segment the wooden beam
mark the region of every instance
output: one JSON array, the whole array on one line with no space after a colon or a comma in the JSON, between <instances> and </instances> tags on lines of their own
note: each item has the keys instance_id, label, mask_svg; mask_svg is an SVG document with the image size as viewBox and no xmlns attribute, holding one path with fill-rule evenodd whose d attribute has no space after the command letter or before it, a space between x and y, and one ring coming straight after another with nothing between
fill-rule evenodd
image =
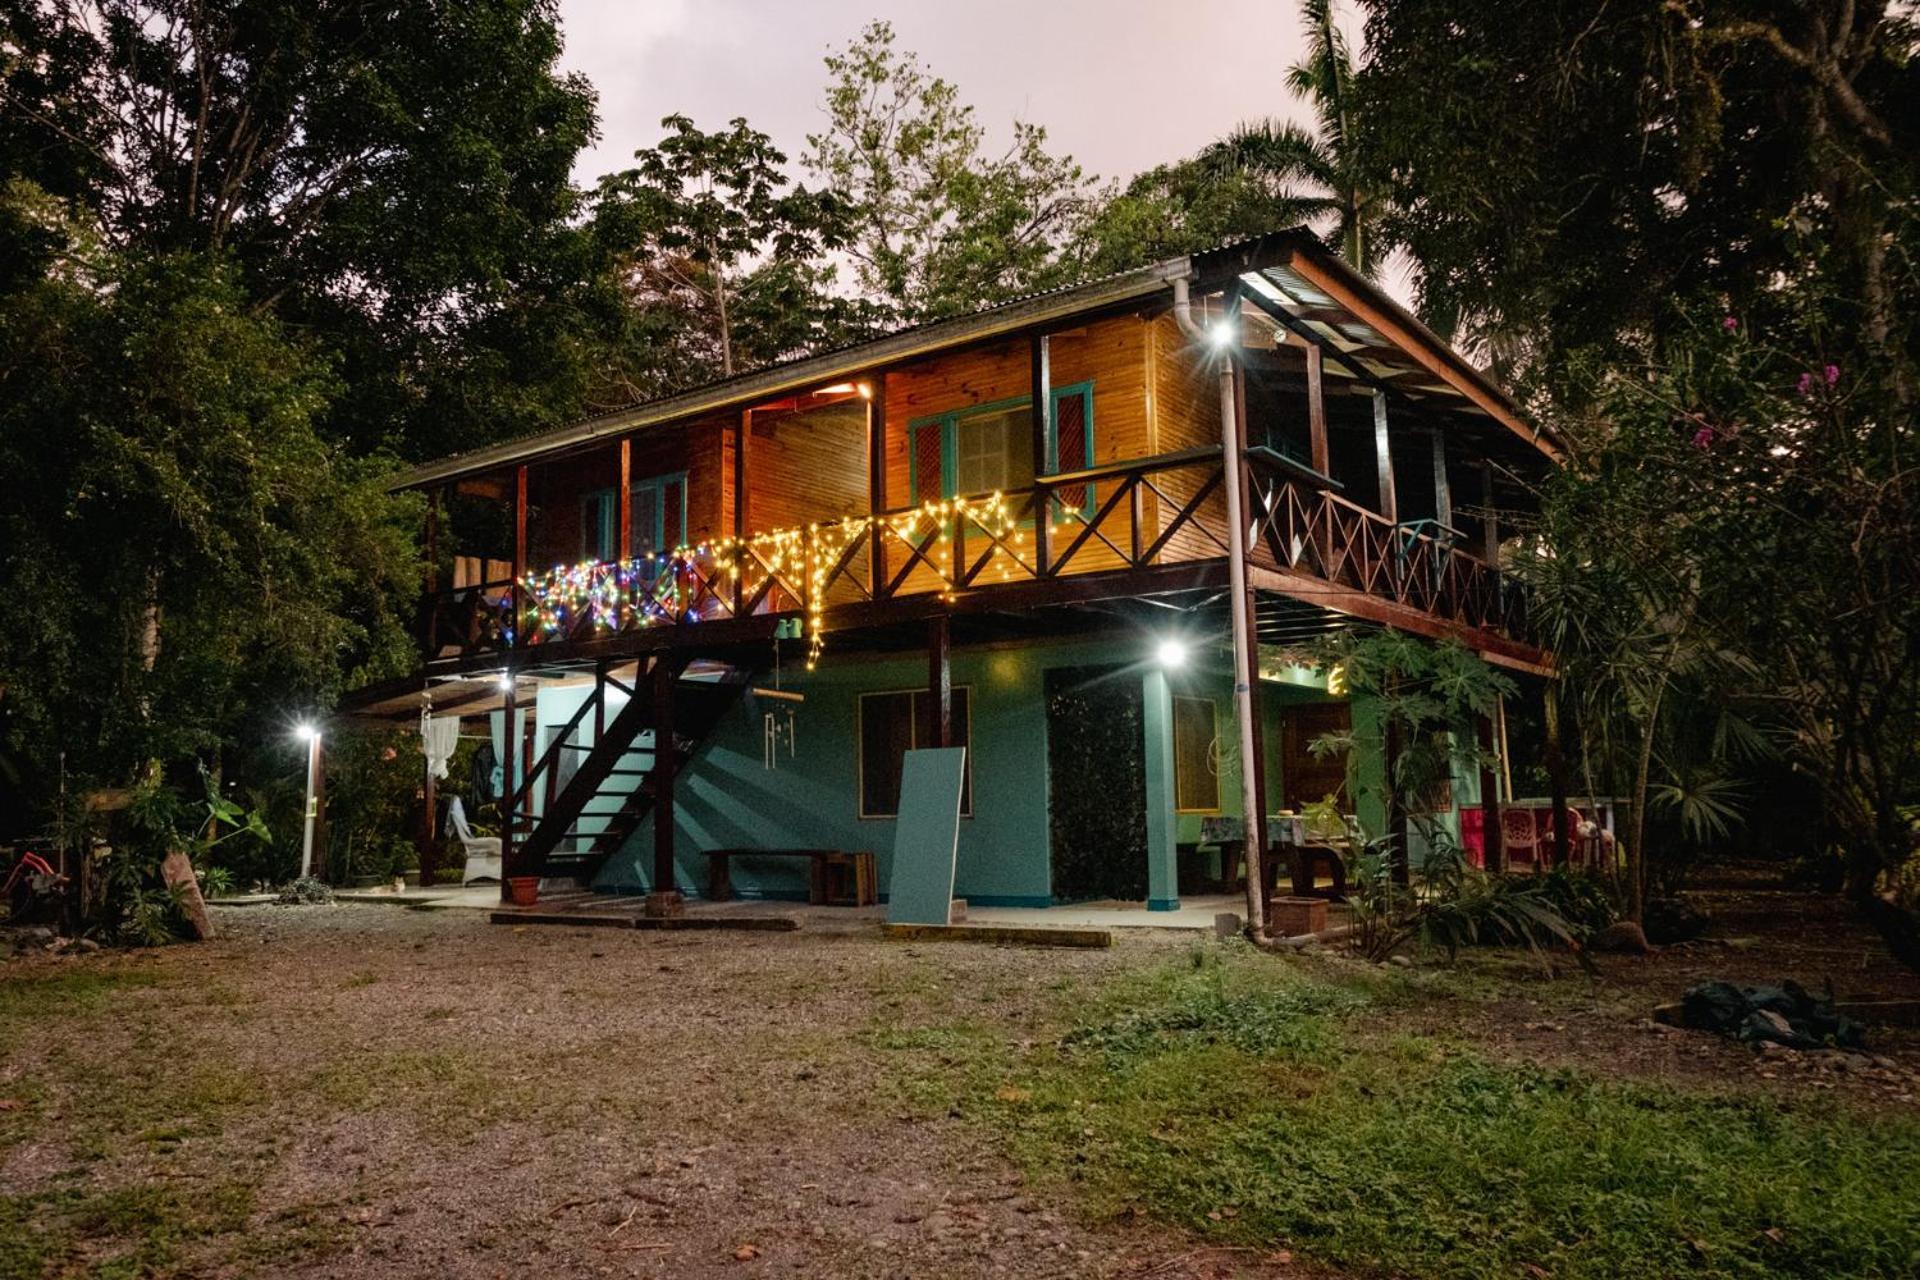
<instances>
[{"instance_id":1,"label":"wooden beam","mask_svg":"<svg viewBox=\"0 0 1920 1280\"><path fill-rule=\"evenodd\" d=\"M617 539L614 560L624 560L632 554L632 514L631 437L622 437L619 447L617 505L618 517Z\"/></svg>"},{"instance_id":2,"label":"wooden beam","mask_svg":"<svg viewBox=\"0 0 1920 1280\"><path fill-rule=\"evenodd\" d=\"M514 647L524 647L527 638L524 633L525 605L523 581L527 564L527 525L528 469L524 463L515 468L514 511L513 515L515 535L511 597L513 609L512 628Z\"/></svg>"},{"instance_id":3,"label":"wooden beam","mask_svg":"<svg viewBox=\"0 0 1920 1280\"><path fill-rule=\"evenodd\" d=\"M952 697L950 655L950 627L948 615L942 613L930 618L928 628L928 655L929 667L928 684L931 713L932 746L938 748L952 746Z\"/></svg>"},{"instance_id":4,"label":"wooden beam","mask_svg":"<svg viewBox=\"0 0 1920 1280\"><path fill-rule=\"evenodd\" d=\"M1330 453L1326 412L1323 360L1323 354L1319 345L1308 343L1305 348L1307 393L1312 467L1323 475L1330 475Z\"/></svg>"},{"instance_id":5,"label":"wooden beam","mask_svg":"<svg viewBox=\"0 0 1920 1280\"><path fill-rule=\"evenodd\" d=\"M1482 558L1497 574L1499 570L1499 551L1500 539L1498 517L1494 501L1494 487L1491 464L1484 462L1479 467L1481 496L1483 509L1483 541Z\"/></svg>"},{"instance_id":6,"label":"wooden beam","mask_svg":"<svg viewBox=\"0 0 1920 1280\"><path fill-rule=\"evenodd\" d=\"M1453 514L1450 489L1446 466L1445 442L1443 434L1436 427L1431 434L1435 510L1437 524L1450 529L1453 525Z\"/></svg>"},{"instance_id":7,"label":"wooden beam","mask_svg":"<svg viewBox=\"0 0 1920 1280\"><path fill-rule=\"evenodd\" d=\"M673 665L667 653L660 653L654 660L652 674L654 752L652 766L654 834L654 860L651 897L658 899L667 894L677 895L675 872L675 779L677 760L674 733L674 680Z\"/></svg>"},{"instance_id":8,"label":"wooden beam","mask_svg":"<svg viewBox=\"0 0 1920 1280\"><path fill-rule=\"evenodd\" d=\"M1560 461L1561 453L1536 430L1522 421L1507 401L1486 379L1436 338L1416 332L1415 326L1370 301L1343 276L1339 265L1330 266L1298 248L1290 255L1289 268L1431 371L1439 379L1463 393L1482 410L1552 460Z\"/></svg>"},{"instance_id":9,"label":"wooden beam","mask_svg":"<svg viewBox=\"0 0 1920 1280\"><path fill-rule=\"evenodd\" d=\"M1398 522L1394 474L1392 467L1386 400L1384 393L1376 392L1373 402L1374 439L1378 477L1380 514L1390 522Z\"/></svg>"},{"instance_id":10,"label":"wooden beam","mask_svg":"<svg viewBox=\"0 0 1920 1280\"><path fill-rule=\"evenodd\" d=\"M867 415L868 495L868 515L874 518L887 509L885 452L886 434L886 371L880 370L873 375ZM888 581L886 539L880 523L876 518L870 530L869 573L869 593L877 596L883 584Z\"/></svg>"},{"instance_id":11,"label":"wooden beam","mask_svg":"<svg viewBox=\"0 0 1920 1280\"><path fill-rule=\"evenodd\" d=\"M1248 685L1252 760L1242 761L1242 767L1251 771L1254 813L1243 815L1247 875L1258 878L1257 893L1266 894L1266 866L1269 854L1264 733L1261 714L1261 682L1259 677L1257 592L1249 580L1243 599L1231 603L1244 610L1247 642L1244 665L1234 673L1236 681L1244 681ZM1233 397L1235 426L1241 462L1234 481L1240 487L1240 508L1248 522L1252 522L1252 487L1245 452L1248 441L1248 423L1245 367L1236 361L1233 367Z\"/></svg>"},{"instance_id":12,"label":"wooden beam","mask_svg":"<svg viewBox=\"0 0 1920 1280\"><path fill-rule=\"evenodd\" d=\"M1343 587L1313 575L1250 564L1247 573L1256 586L1338 612L1434 639L1456 638L1492 663L1529 675L1553 676L1552 657L1536 647L1492 632L1467 627L1404 604L1352 588Z\"/></svg>"},{"instance_id":13,"label":"wooden beam","mask_svg":"<svg viewBox=\"0 0 1920 1280\"><path fill-rule=\"evenodd\" d=\"M1050 410L1050 339L1045 333L1034 332L1029 339L1031 444L1035 477L1046 475ZM1051 556L1050 537L1053 505L1048 500L1036 513L1034 521L1035 553L1039 575L1044 577L1049 572Z\"/></svg>"},{"instance_id":14,"label":"wooden beam","mask_svg":"<svg viewBox=\"0 0 1920 1280\"><path fill-rule=\"evenodd\" d=\"M438 858L437 799L437 780L423 752L421 764L423 773L422 802L423 808L420 829L417 835L417 851L419 863L420 884L422 888L432 887L436 883Z\"/></svg>"},{"instance_id":15,"label":"wooden beam","mask_svg":"<svg viewBox=\"0 0 1920 1280\"><path fill-rule=\"evenodd\" d=\"M751 445L753 409L742 409L734 428L735 442L733 465L734 504L732 514L733 536L740 538L748 537L752 516L750 501L751 473L749 463Z\"/></svg>"},{"instance_id":16,"label":"wooden beam","mask_svg":"<svg viewBox=\"0 0 1920 1280\"><path fill-rule=\"evenodd\" d=\"M516 731L517 679L504 690L503 709L503 778L502 795L499 801L502 864L500 894L503 903L510 902L509 878L517 874L516 849L516 814L513 803L516 792L518 737Z\"/></svg>"}]
</instances>

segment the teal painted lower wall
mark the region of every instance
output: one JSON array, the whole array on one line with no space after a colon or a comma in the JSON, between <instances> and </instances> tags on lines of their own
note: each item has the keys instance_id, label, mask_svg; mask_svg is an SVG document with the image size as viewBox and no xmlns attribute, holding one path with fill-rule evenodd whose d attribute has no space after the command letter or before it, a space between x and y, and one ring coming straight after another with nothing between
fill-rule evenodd
<instances>
[{"instance_id":1,"label":"teal painted lower wall","mask_svg":"<svg viewBox=\"0 0 1920 1280\"><path fill-rule=\"evenodd\" d=\"M807 698L795 707L795 751L770 769L764 763L764 714L788 705L748 694L730 710L676 782L675 887L689 896L705 896L708 879L704 848L828 847L873 852L883 897L888 887L896 823L858 817L859 744L856 729L860 694L925 687L926 664L920 653L882 657L834 653L831 643L816 671L786 670L781 685ZM972 806L960 824L955 894L980 906L1045 906L1053 903L1048 834L1048 773L1044 674L1049 668L1111 665L1153 651L1152 637L1124 637L954 651L952 681L970 690ZM1175 847L1198 841L1204 814L1174 811L1170 705L1172 696L1207 696L1216 708L1218 813L1237 817L1241 810L1230 674L1223 650L1197 648L1189 667L1167 674L1140 662L1148 732L1149 908L1170 911L1178 906ZM808 865L797 859L738 857L730 869L736 894L746 900L805 901ZM1261 691L1269 795L1279 808L1282 715L1287 704L1327 700L1325 689L1263 680ZM594 887L613 892L650 892L652 829L650 821L607 863ZM586 694L577 688L542 690L535 720L541 727L563 723ZM1377 755L1364 751L1358 765L1362 820L1375 811L1382 773ZM645 740L623 767L644 767L652 745ZM1364 703L1355 704L1355 724L1364 739L1370 721ZM1163 735L1164 757L1151 738Z\"/></svg>"}]
</instances>

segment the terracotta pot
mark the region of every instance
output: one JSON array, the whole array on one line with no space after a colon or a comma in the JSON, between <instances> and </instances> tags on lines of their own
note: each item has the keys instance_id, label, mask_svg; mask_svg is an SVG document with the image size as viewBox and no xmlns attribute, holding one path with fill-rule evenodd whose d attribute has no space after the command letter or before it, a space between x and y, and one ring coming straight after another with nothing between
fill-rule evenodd
<instances>
[{"instance_id":1,"label":"terracotta pot","mask_svg":"<svg viewBox=\"0 0 1920 1280\"><path fill-rule=\"evenodd\" d=\"M539 888L539 877L509 877L507 882L511 904L518 906L530 906L537 903Z\"/></svg>"}]
</instances>

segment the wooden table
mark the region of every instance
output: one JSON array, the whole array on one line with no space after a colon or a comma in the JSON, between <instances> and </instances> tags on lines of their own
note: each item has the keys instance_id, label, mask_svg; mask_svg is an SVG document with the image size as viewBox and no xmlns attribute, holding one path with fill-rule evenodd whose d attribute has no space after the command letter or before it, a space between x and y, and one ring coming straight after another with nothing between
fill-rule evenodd
<instances>
[{"instance_id":1,"label":"wooden table","mask_svg":"<svg viewBox=\"0 0 1920 1280\"><path fill-rule=\"evenodd\" d=\"M710 862L709 898L715 901L727 901L733 898L730 863L734 857L797 857L810 860L809 903L816 905L870 906L877 903L877 879L874 856L871 852L830 849L795 849L729 848L704 851Z\"/></svg>"}]
</instances>

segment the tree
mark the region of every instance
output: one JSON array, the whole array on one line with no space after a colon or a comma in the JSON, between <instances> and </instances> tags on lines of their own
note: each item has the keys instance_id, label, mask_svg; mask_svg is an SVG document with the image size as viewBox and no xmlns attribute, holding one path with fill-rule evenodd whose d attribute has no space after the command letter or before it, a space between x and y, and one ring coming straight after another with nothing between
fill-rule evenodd
<instances>
[{"instance_id":1,"label":"tree","mask_svg":"<svg viewBox=\"0 0 1920 1280\"><path fill-rule=\"evenodd\" d=\"M1367 61L1354 81L1356 140L1367 170L1388 179L1408 249L1421 266L1420 303L1429 316L1459 316L1465 335L1524 334L1509 356L1528 385L1585 387L1580 351L1629 360L1653 359L1676 316L1670 300L1712 297L1761 332L1790 300L1777 286L1782 274L1815 279L1836 307L1832 334L1848 333L1912 404L1912 311L1892 306L1900 243L1909 243L1917 166L1911 122L1920 118L1915 26L1906 5L1845 0L1633 0L1592 10L1514 0L1367 0Z\"/></svg>"},{"instance_id":2,"label":"tree","mask_svg":"<svg viewBox=\"0 0 1920 1280\"><path fill-rule=\"evenodd\" d=\"M51 777L63 767L77 780L124 786L155 762L186 762L226 741L283 731L294 715L326 702L348 681L398 673L413 657L402 626L417 586L409 502L383 492L389 464L348 458L315 429L335 382L325 358L276 320L254 313L233 269L189 253L136 262L118 254L62 263L63 271L0 301L0 472L18 480L0 523L9 553L0 564L0 592L13 603L12 641L0 655L0 739L15 776L37 807L52 796Z\"/></svg>"},{"instance_id":3,"label":"tree","mask_svg":"<svg viewBox=\"0 0 1920 1280\"><path fill-rule=\"evenodd\" d=\"M690 352L685 360L695 368L708 363L726 377L739 368L793 356L818 346L834 345L865 326L859 307L830 293L835 273L822 257L841 245L848 213L832 195L786 189L785 157L766 136L736 117L723 132L703 133L684 115L661 121L669 132L659 145L636 153L637 167L601 179L594 214L594 233L620 268L639 307L665 307L692 323L691 340L710 339L715 354L709 362ZM746 351L739 351L742 311L749 317Z\"/></svg>"},{"instance_id":4,"label":"tree","mask_svg":"<svg viewBox=\"0 0 1920 1280\"><path fill-rule=\"evenodd\" d=\"M1191 158L1145 171L1120 188L1103 191L1098 208L1084 224L1073 252L1078 275L1090 278L1122 271L1270 231L1290 221L1275 212L1273 194L1264 181L1251 173L1223 172L1201 158Z\"/></svg>"},{"instance_id":5,"label":"tree","mask_svg":"<svg viewBox=\"0 0 1920 1280\"><path fill-rule=\"evenodd\" d=\"M1315 111L1316 127L1312 130L1275 118L1244 124L1200 153L1203 170L1217 177L1239 177L1255 183L1268 200L1268 230L1304 222L1330 222L1329 238L1349 264L1368 276L1378 275L1394 244L1390 192L1365 169L1355 142L1354 64L1331 0L1302 0L1303 24L1308 42L1308 56L1288 69L1285 83Z\"/></svg>"},{"instance_id":6,"label":"tree","mask_svg":"<svg viewBox=\"0 0 1920 1280\"><path fill-rule=\"evenodd\" d=\"M896 51L891 24L876 20L845 48L828 54L827 127L808 137L807 167L855 213L852 233L845 247L863 289L912 320L954 315L1069 281L1074 266L1065 253L1093 205L1086 178L1073 160L1048 153L1044 128L1016 120L1011 145L996 155L986 149L985 130L953 84L932 75L915 53Z\"/></svg>"},{"instance_id":7,"label":"tree","mask_svg":"<svg viewBox=\"0 0 1920 1280\"><path fill-rule=\"evenodd\" d=\"M1370 3L1369 58L1358 80L1368 163L1391 176L1409 246L1423 267L1422 305L1463 316L1469 331L1525 334L1510 352L1534 410L1573 443L1570 465L1548 485L1545 558L1529 562L1555 591L1585 586L1588 603L1561 616L1601 619L1622 597L1638 603L1593 651L1609 703L1637 750L1639 780L1662 767L1659 690L1685 684L1692 653L1711 658L1713 702L1762 710L1798 766L1820 782L1824 822L1848 860L1851 891L1879 915L1877 889L1913 852L1905 808L1920 798L1920 618L1901 579L1920 558L1920 494L1914 483L1915 318L1891 302L1916 286L1920 35L1907 5L1641 0L1592 12L1503 1ZM1912 920L1889 934L1920 962ZM1586 641L1563 633L1549 638L1578 655ZM1678 779L1693 771L1678 758L1663 766Z\"/></svg>"},{"instance_id":8,"label":"tree","mask_svg":"<svg viewBox=\"0 0 1920 1280\"><path fill-rule=\"evenodd\" d=\"M125 252L211 254L236 270L250 307L319 334L340 358L344 383L324 418L329 432L364 443L452 447L435 418L443 362L470 378L475 362L452 353L502 334L491 320L544 290L550 303L568 300L550 260L571 250L566 225L580 210L569 168L594 131L592 91L581 78L558 75L559 34L554 0L476 0L444 5L328 0L0 0L0 177L21 176L79 210L108 247ZM521 370L552 376L551 360L517 346L496 364L506 397L523 403ZM578 319L570 306L548 307L548 323L510 332L562 350ZM564 367L556 380L557 416L571 415L576 371ZM498 434L506 425L482 416L481 429Z\"/></svg>"}]
</instances>

